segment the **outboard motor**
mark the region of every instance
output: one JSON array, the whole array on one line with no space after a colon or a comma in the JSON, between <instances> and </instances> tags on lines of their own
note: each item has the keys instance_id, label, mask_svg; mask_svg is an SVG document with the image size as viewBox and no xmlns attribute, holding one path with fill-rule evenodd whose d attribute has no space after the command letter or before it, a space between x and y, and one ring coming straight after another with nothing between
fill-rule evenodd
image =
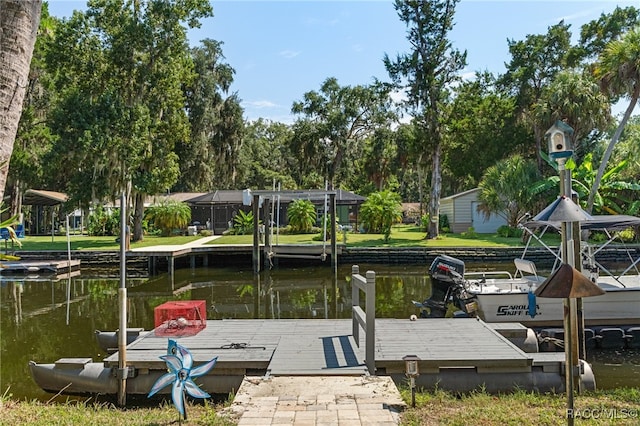
<instances>
[{"instance_id":1,"label":"outboard motor","mask_svg":"<svg viewBox=\"0 0 640 426\"><path fill-rule=\"evenodd\" d=\"M444 295L452 284L456 283L456 280L464 276L465 266L463 261L446 255L438 255L433 261L429 269L429 273L434 293L438 292Z\"/></svg>"},{"instance_id":2,"label":"outboard motor","mask_svg":"<svg viewBox=\"0 0 640 426\"><path fill-rule=\"evenodd\" d=\"M444 255L439 255L434 260L429 269L429 273L432 285L432 295L423 302L413 302L415 306L421 309L420 316L424 318L439 317L445 317L449 309L449 305L452 304L462 311L462 313L468 315L473 314L468 307L475 300L467 294L464 284L464 262L458 259Z\"/></svg>"}]
</instances>

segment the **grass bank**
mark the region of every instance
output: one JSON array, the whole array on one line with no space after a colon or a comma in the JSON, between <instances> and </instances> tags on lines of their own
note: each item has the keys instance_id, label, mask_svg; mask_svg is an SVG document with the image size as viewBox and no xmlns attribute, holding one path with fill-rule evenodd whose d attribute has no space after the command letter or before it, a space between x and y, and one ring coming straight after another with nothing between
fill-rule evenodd
<instances>
[{"instance_id":1,"label":"grass bank","mask_svg":"<svg viewBox=\"0 0 640 426\"><path fill-rule=\"evenodd\" d=\"M455 234L443 234L435 239L425 239L425 233L417 227L404 225L394 227L389 241L385 243L382 234L350 233L346 234L346 245L353 247L515 247L523 245L521 238L510 238L500 237L495 234L477 234L473 235ZM48 250L63 251L67 250L67 237L63 235L53 236L27 236L20 240L22 247L14 246L9 242L5 244L0 243L0 251L31 251ZM119 244L114 236L97 237L82 235L71 235L69 239L71 250L119 251ZM131 243L131 249L159 245L180 245L202 237L196 236L173 236L169 237L151 236L145 236L144 240ZM296 234L292 235L277 235L277 241L281 244L323 244L319 234ZM224 235L209 244L253 244L253 235ZM345 243L345 235L339 234L337 242L341 244ZM550 235L549 242L559 244L559 238Z\"/></svg>"},{"instance_id":2,"label":"grass bank","mask_svg":"<svg viewBox=\"0 0 640 426\"><path fill-rule=\"evenodd\" d=\"M511 394L491 395L481 391L463 395L455 395L441 391L417 393L415 409L410 407L411 395L406 387L401 393L408 407L401 417L400 426L423 426L438 425L461 426L472 425L491 426L495 425L546 426L566 424L566 396L562 394L541 394L523 391L517 391ZM234 424L219 413L226 404L189 404L187 408L188 420L179 423L177 412L169 402L157 407L119 409L110 404L98 404L83 402L53 403L19 402L4 398L0 402L0 424L13 425L157 425L169 425L173 424L226 426ZM623 426L640 424L640 389L633 388L610 391L598 391L576 396L574 406L577 425L610 425Z\"/></svg>"},{"instance_id":3,"label":"grass bank","mask_svg":"<svg viewBox=\"0 0 640 426\"><path fill-rule=\"evenodd\" d=\"M38 251L42 250L67 251L67 237L57 235L53 237L49 236L30 236L20 239L21 247L15 245L12 247L11 242L5 243L0 243L0 250L17 251ZM115 251L119 250L119 244L114 236L97 237L82 235L71 235L69 239L71 250L104 251ZM130 248L135 248L159 245L181 245L202 237L196 236L174 236L170 237L146 236L143 241L132 243Z\"/></svg>"},{"instance_id":4,"label":"grass bank","mask_svg":"<svg viewBox=\"0 0 640 426\"><path fill-rule=\"evenodd\" d=\"M352 247L515 247L522 246L524 241L519 237L501 237L495 234L442 234L436 239L425 239L425 233L419 227L408 225L393 226L389 242L385 242L382 234L352 233L346 233L346 245ZM288 235L277 235L278 243L285 244L321 244L322 242L320 234L304 234ZM210 243L213 244L252 244L253 235L226 235ZM545 236L544 241L549 244L560 244L560 238L556 235ZM337 242L341 244L345 242L345 235L339 234Z\"/></svg>"}]
</instances>

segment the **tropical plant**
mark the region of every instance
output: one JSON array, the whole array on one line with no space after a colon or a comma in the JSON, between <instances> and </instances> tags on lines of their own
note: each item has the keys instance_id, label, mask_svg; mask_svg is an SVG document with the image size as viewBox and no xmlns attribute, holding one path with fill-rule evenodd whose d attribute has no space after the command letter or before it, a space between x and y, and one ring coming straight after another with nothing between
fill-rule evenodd
<instances>
[{"instance_id":1,"label":"tropical plant","mask_svg":"<svg viewBox=\"0 0 640 426\"><path fill-rule=\"evenodd\" d=\"M601 183L595 195L592 210L593 214L625 214L636 215L640 210L640 184L628 182L620 179L620 174L630 165L629 161L625 159L607 170L601 179ZM571 158L566 162L566 169L572 171L572 188L578 195L580 202L584 206L587 198L594 184L596 176L596 162L593 158L593 153L588 153L578 166ZM559 176L552 176L533 184L530 188L533 194L554 188L557 190L559 184ZM543 154L543 158L557 171L557 163Z\"/></svg>"},{"instance_id":2,"label":"tropical plant","mask_svg":"<svg viewBox=\"0 0 640 426\"><path fill-rule=\"evenodd\" d=\"M533 195L531 187L541 179L535 162L524 159L521 155L514 155L497 163L493 166L488 168L479 184L480 192L477 198L480 202L478 209L485 217L489 217L492 213L505 217L509 226L516 227L521 216L536 207L537 199Z\"/></svg>"},{"instance_id":3,"label":"tropical plant","mask_svg":"<svg viewBox=\"0 0 640 426\"><path fill-rule=\"evenodd\" d=\"M297 199L290 203L287 209L287 216L289 224L293 232L306 233L311 232L314 224L315 224L317 216L316 210L314 205L310 200L302 199Z\"/></svg>"},{"instance_id":4,"label":"tropical plant","mask_svg":"<svg viewBox=\"0 0 640 426\"><path fill-rule=\"evenodd\" d=\"M570 136L577 159L583 158L586 153L590 151L590 147L581 145L589 140L588 135L593 133L597 129L605 128L611 120L609 101L600 90L597 83L590 76L574 71L561 71L556 75L551 83L543 88L540 98L532 107L532 112L537 121L541 123L553 123L560 120L572 127L573 132Z\"/></svg>"},{"instance_id":5,"label":"tropical plant","mask_svg":"<svg viewBox=\"0 0 640 426\"><path fill-rule=\"evenodd\" d=\"M251 234L253 232L254 222L254 217L253 212L244 212L243 210L239 210L237 214L234 216L234 220L233 229L234 234L239 235Z\"/></svg>"},{"instance_id":6,"label":"tropical plant","mask_svg":"<svg viewBox=\"0 0 640 426\"><path fill-rule=\"evenodd\" d=\"M22 245L13 227L15 225L19 223L18 218L18 214L0 222L0 228L7 229L8 234L8 238L11 242L19 247L23 246ZM0 253L0 261L4 260L5 261L19 260L19 257L7 254ZM0 214L5 213L9 208L3 208L2 203L0 203Z\"/></svg>"},{"instance_id":7,"label":"tropical plant","mask_svg":"<svg viewBox=\"0 0 640 426\"><path fill-rule=\"evenodd\" d=\"M367 228L368 232L375 233L383 233L385 242L389 241L392 225L400 221L402 217L401 201L400 196L396 193L388 191L382 191L370 194L366 201L362 204L360 212L363 224Z\"/></svg>"},{"instance_id":8,"label":"tropical plant","mask_svg":"<svg viewBox=\"0 0 640 426\"><path fill-rule=\"evenodd\" d=\"M191 208L185 203L173 200L163 200L157 204L146 209L145 213L145 217L153 227L160 230L164 236L170 236L174 229L183 229L188 225L191 220Z\"/></svg>"},{"instance_id":9,"label":"tropical plant","mask_svg":"<svg viewBox=\"0 0 640 426\"><path fill-rule=\"evenodd\" d=\"M593 214L636 214L640 208L640 184L636 183L626 182L618 179L621 172L629 166L628 160L624 160L608 168L602 176L594 196L592 210ZM574 167L572 175L573 188L577 191L581 199L585 200L594 186L597 177L595 168L597 164L593 159L593 155L589 153L578 167Z\"/></svg>"},{"instance_id":10,"label":"tropical plant","mask_svg":"<svg viewBox=\"0 0 640 426\"><path fill-rule=\"evenodd\" d=\"M97 205L91 213L88 219L87 231L89 236L100 236L115 235L119 233L119 226L120 218L119 209L117 209L113 212L106 211L101 205Z\"/></svg>"},{"instance_id":11,"label":"tropical plant","mask_svg":"<svg viewBox=\"0 0 640 426\"><path fill-rule=\"evenodd\" d=\"M594 76L600 81L600 85L604 92L613 100L617 100L621 97L629 98L629 104L618 126L605 151L590 191L587 203L587 211L591 212L595 202L596 195L606 170L607 164L615 146L619 139L640 97L640 28L637 27L623 35L621 39L610 42L600 57L594 68Z\"/></svg>"}]
</instances>

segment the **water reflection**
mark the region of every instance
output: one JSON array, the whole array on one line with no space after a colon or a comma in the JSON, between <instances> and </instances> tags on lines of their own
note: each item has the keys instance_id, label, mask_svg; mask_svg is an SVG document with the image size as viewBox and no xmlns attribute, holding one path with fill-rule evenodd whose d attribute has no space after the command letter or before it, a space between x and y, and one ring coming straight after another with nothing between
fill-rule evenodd
<instances>
[{"instance_id":1,"label":"water reflection","mask_svg":"<svg viewBox=\"0 0 640 426\"><path fill-rule=\"evenodd\" d=\"M81 275L67 279L21 280L2 277L0 321L1 326L0 391L12 394L14 398L48 400L52 396L38 389L28 373L28 361L51 362L63 357L92 357L96 362L105 357L95 339L95 330L114 330L118 328L118 277L103 278L90 271L83 271ZM213 268L179 269L171 276L167 274L150 278L127 278L129 327L154 328L154 307L171 300L206 300L208 319L241 318L350 318L351 308L350 266L340 266L335 276L329 267L307 267L267 271L255 277L250 269ZM383 265L360 265L361 273L369 269L376 271L376 316L380 318L407 318L416 312L410 301L426 299L431 291L426 266L414 265L387 266ZM640 356L636 355L614 367L630 377L638 378L636 383L625 382L626 386L640 386ZM604 372L609 367L606 360L597 360L599 369ZM608 386L597 376L599 388ZM622 386L617 382L612 386Z\"/></svg>"}]
</instances>

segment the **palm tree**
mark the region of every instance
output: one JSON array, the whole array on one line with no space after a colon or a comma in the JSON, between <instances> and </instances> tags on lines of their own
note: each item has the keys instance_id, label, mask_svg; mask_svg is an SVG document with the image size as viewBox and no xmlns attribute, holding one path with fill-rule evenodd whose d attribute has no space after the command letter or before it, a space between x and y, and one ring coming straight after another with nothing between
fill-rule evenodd
<instances>
[{"instance_id":1,"label":"palm tree","mask_svg":"<svg viewBox=\"0 0 640 426\"><path fill-rule=\"evenodd\" d=\"M536 201L530 190L533 184L539 180L539 173L536 163L525 159L519 155L515 155L498 162L487 169L479 184L480 192L478 198L480 202L478 208L487 218L491 213L506 216L508 226L517 227L519 217L535 208Z\"/></svg>"},{"instance_id":2,"label":"palm tree","mask_svg":"<svg viewBox=\"0 0 640 426\"><path fill-rule=\"evenodd\" d=\"M307 233L311 231L316 219L316 211L315 207L311 201L303 199L298 199L291 202L287 208L287 216L289 224L294 232Z\"/></svg>"},{"instance_id":3,"label":"palm tree","mask_svg":"<svg viewBox=\"0 0 640 426\"><path fill-rule=\"evenodd\" d=\"M23 101L27 85L31 61L41 14L42 0L27 1L21 0L2 0L0 4L0 65L0 121L0 194L0 201L4 196L4 192L8 171L8 167L23 106Z\"/></svg>"},{"instance_id":4,"label":"palm tree","mask_svg":"<svg viewBox=\"0 0 640 426\"><path fill-rule=\"evenodd\" d=\"M550 85L543 88L541 99L533 106L533 112L537 122L550 126L554 122L561 120L573 128L573 146L576 152L581 151L577 158L582 158L589 149L585 147L580 148L579 143L595 129L606 127L611 121L609 100L600 90L596 81L584 74L573 71L561 71L554 78Z\"/></svg>"},{"instance_id":5,"label":"palm tree","mask_svg":"<svg viewBox=\"0 0 640 426\"><path fill-rule=\"evenodd\" d=\"M594 68L594 76L599 80L602 90L614 100L624 96L631 100L603 156L593 185L591 189L587 203L587 211L591 213L594 203L595 197L606 169L607 163L637 103L640 93L640 28L635 28L622 36L620 40L613 41L607 45Z\"/></svg>"},{"instance_id":6,"label":"palm tree","mask_svg":"<svg viewBox=\"0 0 640 426\"><path fill-rule=\"evenodd\" d=\"M387 190L378 192L370 194L367 199L362 205L360 211L363 223L370 233L382 233L384 236L384 242L388 242L390 237L391 229L393 224L400 221L402 217L401 202L400 196L396 193Z\"/></svg>"},{"instance_id":7,"label":"palm tree","mask_svg":"<svg viewBox=\"0 0 640 426\"><path fill-rule=\"evenodd\" d=\"M182 202L171 200L166 200L154 206L149 207L144 216L151 222L152 222L155 228L161 230L164 236L169 236L174 229L184 229L191 220L191 211L188 205Z\"/></svg>"}]
</instances>

